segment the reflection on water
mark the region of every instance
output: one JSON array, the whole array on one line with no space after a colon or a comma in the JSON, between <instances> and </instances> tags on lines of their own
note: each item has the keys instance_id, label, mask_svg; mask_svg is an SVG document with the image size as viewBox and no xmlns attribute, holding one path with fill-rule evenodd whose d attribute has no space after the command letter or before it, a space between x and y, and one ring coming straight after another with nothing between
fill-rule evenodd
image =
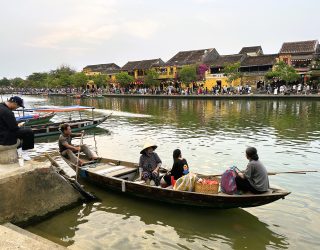
<instances>
[{"instance_id":1,"label":"reflection on water","mask_svg":"<svg viewBox=\"0 0 320 250\"><path fill-rule=\"evenodd\" d=\"M180 148L184 157L188 160L191 171L205 173L222 173L229 165L236 165L241 169L245 168L247 161L244 154L245 148L250 145L258 148L260 158L270 171L311 170L319 170L320 128L320 102L312 100L210 100L114 98L74 100L70 98L55 97L48 100L49 105L64 105L79 104L88 106L93 105L97 108L96 116L111 112L115 113L99 128L87 132L84 142L97 151L100 156L137 162L141 147L148 138L154 141L158 144L157 152L161 158L165 167L172 167L172 151L176 148ZM80 247L90 249L109 248L185 248L244 249L284 248L297 249L315 249L320 243L320 237L318 232L320 221L319 174L306 175L281 175L269 177L271 184L280 186L292 192L286 199L258 208L227 210L227 211L188 209L144 202L103 192L97 188L89 186L90 190L102 198L102 202L84 206L61 214L28 229L58 242L62 240L71 247ZM37 139L36 153L57 150L57 137Z\"/></svg>"},{"instance_id":2,"label":"reflection on water","mask_svg":"<svg viewBox=\"0 0 320 250\"><path fill-rule=\"evenodd\" d=\"M43 223L38 224L30 229L34 233L46 232L48 224L56 229L53 234L47 235L50 239L66 245L74 245L70 248L95 249L99 248L126 249L155 247L164 248L173 248L196 249L204 248L213 249L220 248L224 245L237 249L264 249L268 246L279 248L288 248L286 237L271 231L267 225L251 214L241 209L223 210L202 209L168 206L146 202L128 197L122 197L110 192L106 192L96 189L96 195L103 199L102 203L87 204L64 213ZM257 239L253 241L249 238ZM87 236L90 231L90 237Z\"/></svg>"}]
</instances>

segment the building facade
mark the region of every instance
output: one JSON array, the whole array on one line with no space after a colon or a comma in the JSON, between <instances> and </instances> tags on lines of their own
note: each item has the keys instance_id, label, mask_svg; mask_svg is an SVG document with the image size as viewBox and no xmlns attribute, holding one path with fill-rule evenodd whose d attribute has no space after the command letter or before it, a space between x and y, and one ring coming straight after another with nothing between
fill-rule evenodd
<instances>
[{"instance_id":1,"label":"building facade","mask_svg":"<svg viewBox=\"0 0 320 250\"><path fill-rule=\"evenodd\" d=\"M106 80L113 81L115 81L115 75L120 72L121 67L114 63L108 63L110 64L105 64L89 65L83 68L82 72L86 74L87 76L98 75L104 75L106 76Z\"/></svg>"}]
</instances>

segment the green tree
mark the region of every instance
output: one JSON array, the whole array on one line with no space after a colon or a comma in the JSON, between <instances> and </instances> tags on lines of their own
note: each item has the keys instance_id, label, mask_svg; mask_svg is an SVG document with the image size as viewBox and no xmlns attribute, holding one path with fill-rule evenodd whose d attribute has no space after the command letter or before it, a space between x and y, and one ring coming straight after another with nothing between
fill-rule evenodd
<instances>
[{"instance_id":1,"label":"green tree","mask_svg":"<svg viewBox=\"0 0 320 250\"><path fill-rule=\"evenodd\" d=\"M10 80L12 86L15 87L26 87L27 85L26 83L28 82L19 77L17 77Z\"/></svg>"},{"instance_id":2,"label":"green tree","mask_svg":"<svg viewBox=\"0 0 320 250\"><path fill-rule=\"evenodd\" d=\"M179 72L178 74L181 81L185 83L189 83L193 82L197 80L197 67L195 66L184 66Z\"/></svg>"},{"instance_id":3,"label":"green tree","mask_svg":"<svg viewBox=\"0 0 320 250\"><path fill-rule=\"evenodd\" d=\"M77 72L75 70L70 67L66 65L62 65L55 70L51 70L49 74L50 78L52 79L49 81L54 83L53 85L57 87L68 87L73 86L72 75L73 75ZM51 85L50 86L51 88Z\"/></svg>"},{"instance_id":4,"label":"green tree","mask_svg":"<svg viewBox=\"0 0 320 250\"><path fill-rule=\"evenodd\" d=\"M46 85L45 85L48 75L48 73L42 73L37 72L33 73L27 77L27 82L29 86L34 87L46 87Z\"/></svg>"},{"instance_id":5,"label":"green tree","mask_svg":"<svg viewBox=\"0 0 320 250\"><path fill-rule=\"evenodd\" d=\"M224 67L222 71L224 76L228 78L227 79L226 81L230 84L234 81L242 77L242 73L239 70L240 66L240 62L235 62L237 63L224 64Z\"/></svg>"},{"instance_id":6,"label":"green tree","mask_svg":"<svg viewBox=\"0 0 320 250\"><path fill-rule=\"evenodd\" d=\"M94 82L99 88L106 85L107 82L106 75L100 74L99 75L95 75L90 77L90 80L93 80Z\"/></svg>"},{"instance_id":7,"label":"green tree","mask_svg":"<svg viewBox=\"0 0 320 250\"><path fill-rule=\"evenodd\" d=\"M122 87L126 87L126 86L134 81L134 77L129 75L127 72L121 72L115 75L116 79L116 80L120 85Z\"/></svg>"},{"instance_id":8,"label":"green tree","mask_svg":"<svg viewBox=\"0 0 320 250\"><path fill-rule=\"evenodd\" d=\"M74 73L74 74L70 76L71 80L72 86L79 88L81 87L85 87L88 80L88 78L84 73L80 72L76 73Z\"/></svg>"},{"instance_id":9,"label":"green tree","mask_svg":"<svg viewBox=\"0 0 320 250\"><path fill-rule=\"evenodd\" d=\"M55 76L58 77L64 75L69 75L69 76L74 74L75 73L77 72L69 66L67 65L62 65L55 70L51 70L50 73L50 74Z\"/></svg>"},{"instance_id":10,"label":"green tree","mask_svg":"<svg viewBox=\"0 0 320 250\"><path fill-rule=\"evenodd\" d=\"M299 79L300 77L300 76L293 67L289 65L282 61L280 61L275 64L274 69L266 73L265 78L268 79L277 79L285 81L286 83L290 83L295 81Z\"/></svg>"},{"instance_id":11,"label":"green tree","mask_svg":"<svg viewBox=\"0 0 320 250\"><path fill-rule=\"evenodd\" d=\"M158 84L159 74L160 73L157 73L154 69L150 69L152 70L147 71L147 73L144 78L144 84L147 86L156 86Z\"/></svg>"},{"instance_id":12,"label":"green tree","mask_svg":"<svg viewBox=\"0 0 320 250\"><path fill-rule=\"evenodd\" d=\"M10 86L10 82L11 84L10 80L5 77L1 79L0 82L0 86L3 87Z\"/></svg>"}]
</instances>

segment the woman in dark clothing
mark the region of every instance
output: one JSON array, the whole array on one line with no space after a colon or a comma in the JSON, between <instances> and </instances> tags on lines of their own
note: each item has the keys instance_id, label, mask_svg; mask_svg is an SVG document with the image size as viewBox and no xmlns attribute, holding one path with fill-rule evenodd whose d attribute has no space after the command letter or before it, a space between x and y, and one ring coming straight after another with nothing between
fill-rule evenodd
<instances>
[{"instance_id":1,"label":"woman in dark clothing","mask_svg":"<svg viewBox=\"0 0 320 250\"><path fill-rule=\"evenodd\" d=\"M149 185L152 179L157 187L160 183L159 171L161 166L162 162L157 153L153 151L158 147L155 145L147 142L143 147L143 148L140 153L141 154L139 162L139 166L142 170L141 175L141 179L145 181Z\"/></svg>"},{"instance_id":2,"label":"woman in dark clothing","mask_svg":"<svg viewBox=\"0 0 320 250\"><path fill-rule=\"evenodd\" d=\"M177 149L173 151L173 160L174 162L172 168L163 178L163 179L165 183L161 183L165 185L163 186L168 186L172 185L171 180L172 177L175 181L184 175L185 175L189 173L189 168L186 159L182 158L181 151L178 149Z\"/></svg>"},{"instance_id":3,"label":"woman in dark clothing","mask_svg":"<svg viewBox=\"0 0 320 250\"><path fill-rule=\"evenodd\" d=\"M266 169L263 164L259 161L259 156L258 156L256 148L252 147L248 147L246 150L246 156L249 161L246 170L241 172L237 171L236 181L237 189L243 191L249 191L255 194L259 194L268 191L269 187L269 183L267 170Z\"/></svg>"}]
</instances>

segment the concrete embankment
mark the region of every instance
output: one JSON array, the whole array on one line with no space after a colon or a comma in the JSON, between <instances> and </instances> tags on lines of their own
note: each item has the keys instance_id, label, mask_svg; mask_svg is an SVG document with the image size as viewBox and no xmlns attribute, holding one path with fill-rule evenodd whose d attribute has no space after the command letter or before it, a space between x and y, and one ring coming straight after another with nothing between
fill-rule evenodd
<instances>
[{"instance_id":1,"label":"concrete embankment","mask_svg":"<svg viewBox=\"0 0 320 250\"><path fill-rule=\"evenodd\" d=\"M0 223L11 222L15 224L23 225L30 221L44 217L75 204L81 200L81 195L62 177L52 168L50 162L43 162L29 161L22 167L18 166L8 167L4 165L0 165L0 194ZM7 171L2 171L5 169L11 169Z\"/></svg>"},{"instance_id":2,"label":"concrete embankment","mask_svg":"<svg viewBox=\"0 0 320 250\"><path fill-rule=\"evenodd\" d=\"M104 94L102 95L106 97L119 98L153 98L158 99L156 98L173 99L209 99L213 100L228 99L246 99L250 100L255 99L304 99L311 99L309 100L315 99L319 100L320 99L320 95L313 94L311 95L273 95L259 94L237 95L213 95L209 94L205 95L158 95L144 94L146 95L140 94Z\"/></svg>"},{"instance_id":3,"label":"concrete embankment","mask_svg":"<svg viewBox=\"0 0 320 250\"><path fill-rule=\"evenodd\" d=\"M36 235L31 233L16 226L10 223L5 224L0 226L0 249L5 250L22 249L43 250L56 249L61 250L66 248Z\"/></svg>"}]
</instances>

